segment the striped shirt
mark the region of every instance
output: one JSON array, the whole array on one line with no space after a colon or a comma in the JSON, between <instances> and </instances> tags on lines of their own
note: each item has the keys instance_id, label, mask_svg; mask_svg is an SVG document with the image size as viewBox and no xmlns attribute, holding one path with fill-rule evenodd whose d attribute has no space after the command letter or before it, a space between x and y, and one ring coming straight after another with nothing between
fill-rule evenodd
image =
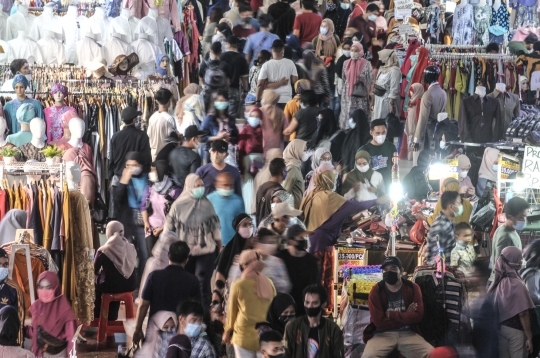
<instances>
[{"instance_id":1,"label":"striped shirt","mask_svg":"<svg viewBox=\"0 0 540 358\"><path fill-rule=\"evenodd\" d=\"M437 247L438 249L437 237L441 248L443 248L447 265L450 264L451 252L455 245L454 228L454 222L449 220L441 211L433 223L429 230L427 238L427 257L426 259L427 263L431 265L435 263L435 259L438 252Z\"/></svg>"}]
</instances>

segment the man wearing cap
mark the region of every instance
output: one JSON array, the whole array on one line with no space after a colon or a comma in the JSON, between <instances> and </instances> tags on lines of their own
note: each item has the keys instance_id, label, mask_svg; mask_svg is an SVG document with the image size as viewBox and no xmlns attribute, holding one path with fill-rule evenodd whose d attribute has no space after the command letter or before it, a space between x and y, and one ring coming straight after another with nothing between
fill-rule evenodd
<instances>
[{"instance_id":1,"label":"man wearing cap","mask_svg":"<svg viewBox=\"0 0 540 358\"><path fill-rule=\"evenodd\" d=\"M24 339L22 333L22 331L25 313L24 304L24 297L21 289L16 282L7 278L8 274L9 260L8 255L4 249L0 248L0 309L6 306L11 306L17 309L18 314L21 324L21 330L19 334L19 343L23 343Z\"/></svg>"},{"instance_id":2,"label":"man wearing cap","mask_svg":"<svg viewBox=\"0 0 540 358\"><path fill-rule=\"evenodd\" d=\"M201 137L208 134L208 132L200 131L196 125L191 125L186 128L184 136L184 141L182 145L172 150L168 159L174 174L173 180L180 188L184 187L185 180L188 175L197 171L201 165L201 159L197 151L203 144L201 141Z\"/></svg>"},{"instance_id":3,"label":"man wearing cap","mask_svg":"<svg viewBox=\"0 0 540 358\"><path fill-rule=\"evenodd\" d=\"M296 309L296 316L300 316L306 314L303 305L298 303L303 302L303 290L308 286L312 284L321 284L320 271L316 258L311 254L307 252L308 244L308 237L311 233L301 226L297 224L288 227L285 237L287 241L287 249L279 251L276 256L282 259L287 269L292 285L291 295L297 304Z\"/></svg>"},{"instance_id":4,"label":"man wearing cap","mask_svg":"<svg viewBox=\"0 0 540 358\"><path fill-rule=\"evenodd\" d=\"M418 325L423 319L424 309L421 290L418 285L401 277L404 271L400 259L394 256L387 256L382 264L383 280L373 287L369 295L368 302L370 314L370 323L364 331L363 339L366 345L362 358L386 357L395 349L408 357L427 357L433 347L422 338Z\"/></svg>"},{"instance_id":5,"label":"man wearing cap","mask_svg":"<svg viewBox=\"0 0 540 358\"><path fill-rule=\"evenodd\" d=\"M277 235L284 235L286 231L290 224L292 218L295 218L302 214L302 211L294 208L287 202L282 202L276 204L272 210L271 214L273 218L273 222L267 225L267 229L273 232Z\"/></svg>"},{"instance_id":6,"label":"man wearing cap","mask_svg":"<svg viewBox=\"0 0 540 358\"><path fill-rule=\"evenodd\" d=\"M143 131L136 128L135 123L135 119L143 113L139 111L134 107L129 106L122 110L121 116L124 126L121 130L113 134L110 143L110 154L108 172L108 178L110 182L115 175L120 178L125 167L125 157L128 152L140 152L144 173L149 173L152 160L148 135Z\"/></svg>"},{"instance_id":7,"label":"man wearing cap","mask_svg":"<svg viewBox=\"0 0 540 358\"><path fill-rule=\"evenodd\" d=\"M229 173L232 177L234 181L234 190L236 194L242 197L241 179L239 170L229 164L225 163L225 159L228 155L228 143L222 140L217 140L212 142L210 152L211 162L197 169L196 174L203 180L205 188L205 195L208 195L216 190L214 183L218 174L223 173Z\"/></svg>"},{"instance_id":8,"label":"man wearing cap","mask_svg":"<svg viewBox=\"0 0 540 358\"><path fill-rule=\"evenodd\" d=\"M220 57L221 61L227 63L231 71L230 87L228 88L229 92L229 114L235 118L241 117L240 108L241 98L245 98L248 92L248 81L249 67L244 55L238 52L240 41L238 37L234 36L228 36L225 45L226 51Z\"/></svg>"}]
</instances>

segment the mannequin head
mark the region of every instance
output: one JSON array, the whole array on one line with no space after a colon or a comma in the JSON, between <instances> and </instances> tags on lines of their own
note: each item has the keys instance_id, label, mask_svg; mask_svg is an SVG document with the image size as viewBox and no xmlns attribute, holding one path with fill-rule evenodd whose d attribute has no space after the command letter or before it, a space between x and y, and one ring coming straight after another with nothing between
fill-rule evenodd
<instances>
[{"instance_id":1,"label":"mannequin head","mask_svg":"<svg viewBox=\"0 0 540 358\"><path fill-rule=\"evenodd\" d=\"M156 57L156 62L157 70L156 68L157 73L161 75L161 76L165 76L167 75L167 71L169 64L169 60L168 56L164 54L161 54Z\"/></svg>"},{"instance_id":2,"label":"mannequin head","mask_svg":"<svg viewBox=\"0 0 540 358\"><path fill-rule=\"evenodd\" d=\"M28 126L32 119L36 117L36 114L35 109L33 105L28 103L23 103L18 109L16 113L16 116L17 120L20 124L22 129L28 130Z\"/></svg>"},{"instance_id":3,"label":"mannequin head","mask_svg":"<svg viewBox=\"0 0 540 358\"><path fill-rule=\"evenodd\" d=\"M65 103L65 99L68 95L68 91L67 87L60 83L56 83L52 86L51 90L51 94L52 94L55 101L55 105L58 106L63 106Z\"/></svg>"},{"instance_id":4,"label":"mannequin head","mask_svg":"<svg viewBox=\"0 0 540 358\"><path fill-rule=\"evenodd\" d=\"M139 56L135 53L133 53L128 56L124 55L120 55L116 57L113 64L109 71L115 75L127 75L139 62Z\"/></svg>"},{"instance_id":5,"label":"mannequin head","mask_svg":"<svg viewBox=\"0 0 540 358\"><path fill-rule=\"evenodd\" d=\"M44 146L44 139L46 127L45 121L43 119L36 117L30 121L30 131L32 135L32 139L31 141L33 145L40 148Z\"/></svg>"},{"instance_id":6,"label":"mannequin head","mask_svg":"<svg viewBox=\"0 0 540 358\"><path fill-rule=\"evenodd\" d=\"M79 142L81 140L84 134L85 130L85 125L84 121L80 118L76 117L77 118L73 118L69 121L69 125L68 125L72 140L75 139Z\"/></svg>"},{"instance_id":7,"label":"mannequin head","mask_svg":"<svg viewBox=\"0 0 540 358\"><path fill-rule=\"evenodd\" d=\"M169 65L169 60L168 56L163 56L161 60L160 61L160 65L158 66L162 69L168 70L167 69Z\"/></svg>"},{"instance_id":8,"label":"mannequin head","mask_svg":"<svg viewBox=\"0 0 540 358\"><path fill-rule=\"evenodd\" d=\"M29 83L25 75L19 74L13 78L13 80L12 85L18 99L22 101L26 98L26 96L25 92L27 87L28 87Z\"/></svg>"},{"instance_id":9,"label":"mannequin head","mask_svg":"<svg viewBox=\"0 0 540 358\"><path fill-rule=\"evenodd\" d=\"M529 90L529 80L524 76L519 76L519 83L521 90L521 91L525 91Z\"/></svg>"},{"instance_id":10,"label":"mannequin head","mask_svg":"<svg viewBox=\"0 0 540 358\"><path fill-rule=\"evenodd\" d=\"M477 86L475 92L478 95L482 98L484 98L486 94L486 87L482 86Z\"/></svg>"},{"instance_id":11,"label":"mannequin head","mask_svg":"<svg viewBox=\"0 0 540 358\"><path fill-rule=\"evenodd\" d=\"M75 162L71 161L70 162L66 162L66 179L68 186L69 190L75 190L81 179L81 169L79 164Z\"/></svg>"},{"instance_id":12,"label":"mannequin head","mask_svg":"<svg viewBox=\"0 0 540 358\"><path fill-rule=\"evenodd\" d=\"M428 85L430 85L438 81L440 73L440 69L436 66L432 65L426 67L423 74L424 78L424 83Z\"/></svg>"}]
</instances>

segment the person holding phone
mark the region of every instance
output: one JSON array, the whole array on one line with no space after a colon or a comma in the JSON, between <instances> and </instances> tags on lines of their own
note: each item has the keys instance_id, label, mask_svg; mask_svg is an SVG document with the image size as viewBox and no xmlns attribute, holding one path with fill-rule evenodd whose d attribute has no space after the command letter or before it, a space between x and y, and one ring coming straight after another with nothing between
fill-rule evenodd
<instances>
[{"instance_id":1,"label":"person holding phone","mask_svg":"<svg viewBox=\"0 0 540 358\"><path fill-rule=\"evenodd\" d=\"M358 202L377 199L380 196L384 195L385 189L384 180L382 176L379 172L373 170L371 166L371 156L367 151L361 150L355 154L355 167L352 171L348 173L342 187L341 194L348 200L358 201Z\"/></svg>"}]
</instances>

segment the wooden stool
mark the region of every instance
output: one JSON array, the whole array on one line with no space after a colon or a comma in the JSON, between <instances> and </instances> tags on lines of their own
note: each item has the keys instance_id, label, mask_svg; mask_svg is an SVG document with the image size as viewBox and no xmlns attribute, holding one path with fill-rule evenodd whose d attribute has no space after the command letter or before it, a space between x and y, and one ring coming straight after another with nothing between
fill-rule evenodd
<instances>
[{"instance_id":1,"label":"wooden stool","mask_svg":"<svg viewBox=\"0 0 540 358\"><path fill-rule=\"evenodd\" d=\"M105 293L101 294L101 308L99 320L98 333L97 339L98 343L102 343L106 341L107 334L112 333L125 333L122 321L109 321L108 318L109 306L111 302L118 301L125 301L126 319L135 318L134 313L133 297L131 292L127 292L125 293L119 293L115 294Z\"/></svg>"}]
</instances>

